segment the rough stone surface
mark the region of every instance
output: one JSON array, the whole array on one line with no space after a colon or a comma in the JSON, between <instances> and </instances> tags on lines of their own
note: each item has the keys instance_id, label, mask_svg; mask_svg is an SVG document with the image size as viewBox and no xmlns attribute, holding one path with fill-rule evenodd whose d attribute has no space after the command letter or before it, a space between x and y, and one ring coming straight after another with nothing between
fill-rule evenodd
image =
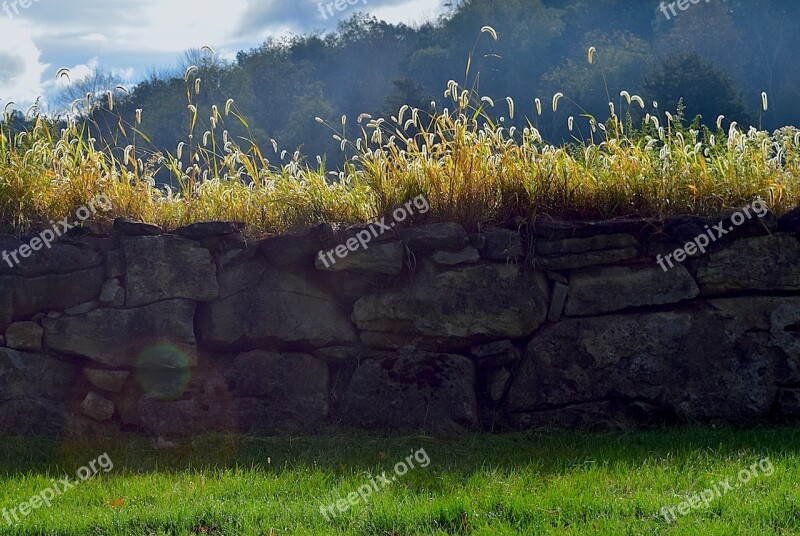
<instances>
[{"instance_id":1,"label":"rough stone surface","mask_svg":"<svg viewBox=\"0 0 800 536\"><path fill-rule=\"evenodd\" d=\"M106 252L106 277L110 279L115 278L122 278L125 274L125 259L123 251L120 248Z\"/></svg>"},{"instance_id":2,"label":"rough stone surface","mask_svg":"<svg viewBox=\"0 0 800 536\"><path fill-rule=\"evenodd\" d=\"M485 247L487 242L486 235L481 233L474 233L469 235L469 241L472 246L478 250L482 252Z\"/></svg>"},{"instance_id":3,"label":"rough stone surface","mask_svg":"<svg viewBox=\"0 0 800 536\"><path fill-rule=\"evenodd\" d=\"M800 206L780 218L778 222L778 230L782 232L791 233L800 233Z\"/></svg>"},{"instance_id":4,"label":"rough stone surface","mask_svg":"<svg viewBox=\"0 0 800 536\"><path fill-rule=\"evenodd\" d=\"M33 322L21 322L10 325L5 333L6 345L10 348L23 351L39 352L42 348L43 329L40 325Z\"/></svg>"},{"instance_id":5,"label":"rough stone surface","mask_svg":"<svg viewBox=\"0 0 800 536\"><path fill-rule=\"evenodd\" d=\"M778 398L778 412L781 416L794 419L800 418L800 389L794 388L786 388L780 390Z\"/></svg>"},{"instance_id":6,"label":"rough stone surface","mask_svg":"<svg viewBox=\"0 0 800 536\"><path fill-rule=\"evenodd\" d=\"M101 267L65 274L41 276L32 278L16 278L14 288L14 313L17 318L51 310L61 310L94 300L98 298L105 274L105 269Z\"/></svg>"},{"instance_id":7,"label":"rough stone surface","mask_svg":"<svg viewBox=\"0 0 800 536\"><path fill-rule=\"evenodd\" d=\"M465 230L461 225L453 223L438 223L408 228L400 232L400 237L409 249L416 254L423 254L438 250L447 251L462 251L469 243L469 239Z\"/></svg>"},{"instance_id":8,"label":"rough stone surface","mask_svg":"<svg viewBox=\"0 0 800 536\"><path fill-rule=\"evenodd\" d=\"M241 285L242 277L249 273L248 267L253 264L245 263L238 266L237 272L221 279L221 298L211 303L202 305L198 315L197 323L201 339L211 349L223 351L235 351L284 346L311 348L337 345L355 342L356 336L350 323L331 296L297 275L272 269L260 269L249 282L248 286Z\"/></svg>"},{"instance_id":9,"label":"rough stone surface","mask_svg":"<svg viewBox=\"0 0 800 536\"><path fill-rule=\"evenodd\" d=\"M13 307L14 303L13 296L14 293L15 279L11 277L6 277L0 276L0 331L5 330L7 326L11 323L14 317L14 311Z\"/></svg>"},{"instance_id":10,"label":"rough stone surface","mask_svg":"<svg viewBox=\"0 0 800 536\"><path fill-rule=\"evenodd\" d=\"M82 315L90 312L99 308L100 304L99 302L91 301L64 310L64 314L73 316L78 315Z\"/></svg>"},{"instance_id":11,"label":"rough stone surface","mask_svg":"<svg viewBox=\"0 0 800 536\"><path fill-rule=\"evenodd\" d=\"M104 391L115 393L120 392L131 373L128 371L118 371L90 368L83 368L83 376L94 386Z\"/></svg>"},{"instance_id":12,"label":"rough stone surface","mask_svg":"<svg viewBox=\"0 0 800 536\"><path fill-rule=\"evenodd\" d=\"M194 321L195 303L184 300L171 300L133 309L98 309L85 315L64 317L56 319L47 318L42 320L45 336L45 345L49 350L68 355L84 357L110 367L135 367L145 351L181 355L189 365L196 363L196 344L194 332Z\"/></svg>"},{"instance_id":13,"label":"rough stone surface","mask_svg":"<svg viewBox=\"0 0 800 536\"><path fill-rule=\"evenodd\" d=\"M137 404L136 414L141 416L141 423L145 431L151 435L172 436L190 435L213 432L238 432L237 417L232 400L220 407L194 399L164 401L153 395L142 395Z\"/></svg>"},{"instance_id":14,"label":"rough stone surface","mask_svg":"<svg viewBox=\"0 0 800 536\"><path fill-rule=\"evenodd\" d=\"M501 230L468 237L459 225L427 226L409 232L414 251L407 259L397 256L405 247L391 231L370 242L370 251L393 250L389 262L361 259L347 270L315 270L316 253L346 242L370 226L319 225L295 235L247 244L235 227L208 224L181 231L186 235L131 236L116 230L105 238L77 232L16 267L0 268L0 434L107 435L118 430L166 436L209 433L317 433L337 423L377 431L451 433L478 428L495 431L544 427L626 427L645 424L726 422L736 425L800 420L800 246L791 220L768 218L741 225L705 251L664 273L651 255L704 231L704 219L678 217L663 223L646 221L580 222L525 226L520 217L510 224L524 232ZM124 301L133 286L146 304L132 307ZM0 248L15 250L22 241L0 234ZM541 258L559 268L544 275L535 269ZM521 263L528 239L540 250ZM583 263L614 262L615 266L583 267Z\"/></svg>"},{"instance_id":15,"label":"rough stone surface","mask_svg":"<svg viewBox=\"0 0 800 536\"><path fill-rule=\"evenodd\" d=\"M511 230L501 229L485 231L485 244L481 252L485 259L493 261L504 261L519 260L525 256L525 249L519 232Z\"/></svg>"},{"instance_id":16,"label":"rough stone surface","mask_svg":"<svg viewBox=\"0 0 800 536\"><path fill-rule=\"evenodd\" d=\"M697 237L707 232L709 228L718 223L718 222L709 218L687 215L667 217L663 225L663 234L665 239L676 244L681 245L694 240Z\"/></svg>"},{"instance_id":17,"label":"rough stone surface","mask_svg":"<svg viewBox=\"0 0 800 536\"><path fill-rule=\"evenodd\" d=\"M746 238L734 242L728 247L709 254L706 261L697 269L697 280L704 295L715 295L746 290L800 290L800 243L795 237L783 235Z\"/></svg>"},{"instance_id":18,"label":"rough stone surface","mask_svg":"<svg viewBox=\"0 0 800 536\"><path fill-rule=\"evenodd\" d=\"M602 234L586 238L571 238L551 241L539 240L536 242L535 249L537 254L543 256L552 256L566 254L583 253L589 251L613 250L617 249L634 248L638 248L638 241L634 236L627 234L611 234L609 235Z\"/></svg>"},{"instance_id":19,"label":"rough stone surface","mask_svg":"<svg viewBox=\"0 0 800 536\"><path fill-rule=\"evenodd\" d=\"M656 266L639 265L627 267L598 267L579 270L572 273L565 313L569 316L584 316L608 313L634 307L657 305L676 303L696 297L700 293L694 280L683 266L678 266L666 272Z\"/></svg>"},{"instance_id":20,"label":"rough stone surface","mask_svg":"<svg viewBox=\"0 0 800 536\"><path fill-rule=\"evenodd\" d=\"M241 433L284 433L296 430L312 430L321 425L328 414L328 367L324 362L309 355L292 353L280 354L262 351L237 354L234 358L201 359L189 385L177 396L166 396L156 391L143 393L135 408L125 408L130 420L137 419L148 433L171 436L196 434L210 431Z\"/></svg>"},{"instance_id":21,"label":"rough stone surface","mask_svg":"<svg viewBox=\"0 0 800 536\"><path fill-rule=\"evenodd\" d=\"M444 266L452 266L464 264L473 264L480 261L481 257L478 251L474 248L470 246L458 252L440 251L433 254L431 258L434 263Z\"/></svg>"},{"instance_id":22,"label":"rough stone surface","mask_svg":"<svg viewBox=\"0 0 800 536\"><path fill-rule=\"evenodd\" d=\"M497 369L493 369L485 373L481 379L480 383L483 391L489 400L496 403L500 401L512 376L510 371L504 367Z\"/></svg>"},{"instance_id":23,"label":"rough stone surface","mask_svg":"<svg viewBox=\"0 0 800 536\"><path fill-rule=\"evenodd\" d=\"M534 265L538 270L548 271L569 270L593 266L610 264L635 258L638 254L638 250L632 246L627 248L591 251L581 253L565 254L547 257L545 256L535 256L533 260Z\"/></svg>"},{"instance_id":24,"label":"rough stone surface","mask_svg":"<svg viewBox=\"0 0 800 536\"><path fill-rule=\"evenodd\" d=\"M409 344L419 344L425 347L441 349L462 347L492 339L515 338L530 335L544 320L547 312L548 288L546 281L540 274L527 277L520 274L518 267L511 265L480 265L460 268L416 281L411 287L389 292L365 296L355 303L353 317L358 329L372 334L362 334L362 341L371 346L393 348L398 335Z\"/></svg>"},{"instance_id":25,"label":"rough stone surface","mask_svg":"<svg viewBox=\"0 0 800 536\"><path fill-rule=\"evenodd\" d=\"M5 260L0 260L0 275L6 274L27 277L34 277L46 274L68 274L97 267L103 265L103 258L101 253L82 245L75 245L56 241L51 247L35 251L26 259L18 255L19 263L12 262L13 266L9 266ZM0 252L5 250L11 252L23 245L22 240L6 235L0 235Z\"/></svg>"},{"instance_id":26,"label":"rough stone surface","mask_svg":"<svg viewBox=\"0 0 800 536\"><path fill-rule=\"evenodd\" d=\"M600 235L627 234L638 236L656 227L656 221L649 219L620 218L612 220L588 222L556 220L550 217L543 216L537 218L530 228L533 235L547 240L558 240L574 238L585 238L594 237Z\"/></svg>"},{"instance_id":27,"label":"rough stone surface","mask_svg":"<svg viewBox=\"0 0 800 536\"><path fill-rule=\"evenodd\" d=\"M474 365L469 359L455 355L416 352L407 354L389 354L378 359L368 359L356 369L341 405L340 417L345 424L381 430L417 431L421 430L443 433L460 432L477 427L477 404L474 387L475 379Z\"/></svg>"},{"instance_id":28,"label":"rough stone surface","mask_svg":"<svg viewBox=\"0 0 800 536\"><path fill-rule=\"evenodd\" d=\"M273 267L292 271L299 268L313 269L320 250L327 251L335 247L339 242L337 236L338 229L330 224L318 224L306 230L296 233L270 237L262 241L259 246L259 251Z\"/></svg>"},{"instance_id":29,"label":"rough stone surface","mask_svg":"<svg viewBox=\"0 0 800 536\"><path fill-rule=\"evenodd\" d=\"M500 367L510 365L516 363L520 358L520 353L516 346L509 340L505 340L492 343L474 346L470 350L471 355L476 359L476 364L479 369Z\"/></svg>"},{"instance_id":30,"label":"rough stone surface","mask_svg":"<svg viewBox=\"0 0 800 536\"><path fill-rule=\"evenodd\" d=\"M62 435L68 415L66 405L77 371L76 366L39 354L22 352L0 347L0 435L7 436L21 434Z\"/></svg>"},{"instance_id":31,"label":"rough stone surface","mask_svg":"<svg viewBox=\"0 0 800 536\"><path fill-rule=\"evenodd\" d=\"M86 397L81 404L80 407L81 412L87 416L97 421L108 421L113 417L115 409L114 403L96 392L93 391L88 393Z\"/></svg>"},{"instance_id":32,"label":"rough stone surface","mask_svg":"<svg viewBox=\"0 0 800 536\"><path fill-rule=\"evenodd\" d=\"M335 272L346 271L365 274L398 275L402 270L404 265L405 251L402 243L397 241L368 245L368 249L362 249L354 237L352 240L358 249L348 252L344 258L339 258L336 253L332 253L332 261L330 256L317 257L315 265L318 270L326 270Z\"/></svg>"},{"instance_id":33,"label":"rough stone surface","mask_svg":"<svg viewBox=\"0 0 800 536\"><path fill-rule=\"evenodd\" d=\"M173 234L194 240L200 240L211 237L228 235L236 233L244 228L244 224L236 222L200 222L176 229Z\"/></svg>"},{"instance_id":34,"label":"rough stone surface","mask_svg":"<svg viewBox=\"0 0 800 536\"><path fill-rule=\"evenodd\" d=\"M210 236L199 240L199 244L204 248L209 250L213 255L217 255L236 250L247 250L249 245L247 239L242 235L238 233L234 233L220 236Z\"/></svg>"},{"instance_id":35,"label":"rough stone surface","mask_svg":"<svg viewBox=\"0 0 800 536\"><path fill-rule=\"evenodd\" d=\"M326 418L328 413L328 386L329 374L327 365L322 361L310 355L293 353L281 354L260 351L237 354L229 368L225 369L225 377L231 394L237 398L257 398L262 407L260 422L255 425L264 430L276 429L289 422L302 426L314 425Z\"/></svg>"},{"instance_id":36,"label":"rough stone surface","mask_svg":"<svg viewBox=\"0 0 800 536\"><path fill-rule=\"evenodd\" d=\"M800 356L796 352L797 335L779 331L757 333L751 325L730 314L749 308L753 318L769 318L770 307L780 306L788 313L776 326L800 317L796 300L754 302L744 297L716 302L714 308L690 312L676 312L575 319L548 326L538 332L530 341L525 362L509 393L508 410L511 414L544 412L550 408L565 408L602 401L626 404L635 401L644 402L663 418L676 417L691 420L723 419L744 422L766 417L770 412L777 396L777 379L790 379L788 371Z\"/></svg>"},{"instance_id":37,"label":"rough stone surface","mask_svg":"<svg viewBox=\"0 0 800 536\"><path fill-rule=\"evenodd\" d=\"M209 301L215 299L219 292L216 277L216 266L212 263L210 252L192 241L171 235L140 237L126 239L122 243L126 261L127 273L125 282L126 290L126 306L133 307L176 298L191 299L197 301Z\"/></svg>"},{"instance_id":38,"label":"rough stone surface","mask_svg":"<svg viewBox=\"0 0 800 536\"><path fill-rule=\"evenodd\" d=\"M124 306L125 302L125 290L122 286L119 279L114 278L105 282L101 290L100 301L101 304L109 307L119 308Z\"/></svg>"},{"instance_id":39,"label":"rough stone surface","mask_svg":"<svg viewBox=\"0 0 800 536\"><path fill-rule=\"evenodd\" d=\"M163 229L155 225L136 221L126 218L117 218L113 224L113 230L121 234L132 236L157 236L164 233Z\"/></svg>"},{"instance_id":40,"label":"rough stone surface","mask_svg":"<svg viewBox=\"0 0 800 536\"><path fill-rule=\"evenodd\" d=\"M551 303L548 315L548 320L551 322L558 322L562 315L569 292L569 286L558 282L554 284Z\"/></svg>"}]
</instances>

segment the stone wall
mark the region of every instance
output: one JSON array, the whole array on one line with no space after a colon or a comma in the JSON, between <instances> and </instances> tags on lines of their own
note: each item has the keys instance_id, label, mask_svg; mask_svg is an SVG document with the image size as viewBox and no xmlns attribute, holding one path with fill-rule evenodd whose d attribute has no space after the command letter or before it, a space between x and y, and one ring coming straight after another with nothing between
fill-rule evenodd
<instances>
[{"instance_id":1,"label":"stone wall","mask_svg":"<svg viewBox=\"0 0 800 536\"><path fill-rule=\"evenodd\" d=\"M655 260L699 235L715 222L696 217L575 223L538 219L534 225L469 234L458 224L431 224L388 234L326 267L317 254L346 242L365 227L316 226L300 233L247 242L236 223L196 224L168 234L154 226L123 220L70 236L16 265L0 267L0 434L82 434L120 429L165 436L209 432L283 433L355 427L380 432L418 431L449 433L480 429L498 431L543 426L621 426L640 424L725 421L743 424L800 417L800 215L797 211L779 220L771 215L738 227L710 247L665 272ZM0 249L14 250L23 242L0 235Z\"/></svg>"}]
</instances>

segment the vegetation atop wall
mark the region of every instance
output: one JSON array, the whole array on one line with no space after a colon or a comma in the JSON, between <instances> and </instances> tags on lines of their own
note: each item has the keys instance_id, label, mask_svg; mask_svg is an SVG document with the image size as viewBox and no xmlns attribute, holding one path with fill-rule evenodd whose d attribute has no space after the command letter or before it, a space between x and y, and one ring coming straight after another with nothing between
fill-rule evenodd
<instances>
[{"instance_id":1,"label":"vegetation atop wall","mask_svg":"<svg viewBox=\"0 0 800 536\"><path fill-rule=\"evenodd\" d=\"M786 42L797 8L774 1L700 3L669 21L655 8L635 2L472 0L458 3L448 15L415 29L356 15L340 24L338 32L269 41L225 63L209 49L187 52L181 72L156 74L127 93L103 90L113 77L97 76L74 84L76 98L65 117L13 114L0 128L0 223L17 234L62 218L102 192L114 203L107 217L128 216L172 228L202 220L244 220L256 234L280 232L319 221L359 222L384 214L422 193L432 202L428 221L458 221L469 228L542 214L592 219L626 216L662 217L678 213L713 215L761 198L779 214L798 206L798 129L782 125L800 122L798 67Z\"/></svg>"}]
</instances>

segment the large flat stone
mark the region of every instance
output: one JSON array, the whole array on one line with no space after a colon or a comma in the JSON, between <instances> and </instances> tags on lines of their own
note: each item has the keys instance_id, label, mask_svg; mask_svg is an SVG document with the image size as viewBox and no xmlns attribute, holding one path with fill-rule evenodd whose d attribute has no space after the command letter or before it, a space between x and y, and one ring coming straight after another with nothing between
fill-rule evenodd
<instances>
[{"instance_id":1,"label":"large flat stone","mask_svg":"<svg viewBox=\"0 0 800 536\"><path fill-rule=\"evenodd\" d=\"M99 297L105 277L105 269L102 265L91 269L65 274L57 274L28 278L21 277L15 279L14 288L14 314L17 318L42 312L57 311L62 310L95 300Z\"/></svg>"},{"instance_id":2,"label":"large flat stone","mask_svg":"<svg viewBox=\"0 0 800 536\"><path fill-rule=\"evenodd\" d=\"M359 249L349 252L344 258L340 258L332 252L333 262L330 257L317 258L315 265L317 269L335 272L345 271L364 274L397 275L403 270L405 255L405 249L399 240L385 243L369 244L367 249ZM323 255L328 252L323 251Z\"/></svg>"},{"instance_id":3,"label":"large flat stone","mask_svg":"<svg viewBox=\"0 0 800 536\"><path fill-rule=\"evenodd\" d=\"M581 253L589 251L600 251L610 249L621 249L633 247L634 248L638 247L638 241L634 236L627 234L602 234L586 238L571 238L551 241L545 240L537 240L535 248L537 255L550 256L565 254Z\"/></svg>"},{"instance_id":4,"label":"large flat stone","mask_svg":"<svg viewBox=\"0 0 800 536\"><path fill-rule=\"evenodd\" d=\"M527 355L506 399L509 414L538 415L602 401L617 404L644 403L662 415L689 421L725 420L731 422L755 422L770 416L780 384L793 384L800 380L800 334L791 330L800 323L800 298L777 298L763 299L738 298L716 301L708 308L691 308L686 311L573 319L544 327L532 337L527 348Z\"/></svg>"},{"instance_id":5,"label":"large flat stone","mask_svg":"<svg viewBox=\"0 0 800 536\"><path fill-rule=\"evenodd\" d=\"M636 258L638 254L637 248L631 247L625 248L590 251L557 255L548 257L544 256L534 256L533 263L537 269L545 271L551 271L570 270L600 265L606 265Z\"/></svg>"},{"instance_id":6,"label":"large flat stone","mask_svg":"<svg viewBox=\"0 0 800 536\"><path fill-rule=\"evenodd\" d=\"M127 307L135 307L169 299L182 298L197 301L209 301L215 299L219 292L216 276L216 265L212 262L210 252L193 241L172 235L128 237L122 243L127 269L125 281Z\"/></svg>"},{"instance_id":7,"label":"large flat stone","mask_svg":"<svg viewBox=\"0 0 800 536\"><path fill-rule=\"evenodd\" d=\"M751 290L782 291L793 291L800 290L800 243L795 237L787 235L768 236L744 238L736 241L723 249L710 253L705 261L698 267L697 280L704 295L719 295L731 292Z\"/></svg>"},{"instance_id":8,"label":"large flat stone","mask_svg":"<svg viewBox=\"0 0 800 536\"><path fill-rule=\"evenodd\" d=\"M67 274L97 267L102 265L104 261L102 254L84 246L55 242L49 248L45 248L32 252L28 258L17 256L19 263L12 262L12 267L5 260L0 260L0 275L6 274L27 277L34 277L46 274ZM31 243L8 235L0 235L0 253L4 250L11 252L17 249L22 245Z\"/></svg>"},{"instance_id":9,"label":"large flat stone","mask_svg":"<svg viewBox=\"0 0 800 536\"><path fill-rule=\"evenodd\" d=\"M269 268L261 271L260 279L251 280L247 286L237 292L228 294L241 286L241 276L249 272L246 267L251 263L243 263L237 276L232 275L223 285L223 298L201 306L197 318L198 336L209 348L222 351L242 351L274 347L311 348L353 343L356 339L355 332L336 302L330 295L300 276Z\"/></svg>"},{"instance_id":10,"label":"large flat stone","mask_svg":"<svg viewBox=\"0 0 800 536\"><path fill-rule=\"evenodd\" d=\"M545 319L548 307L548 285L542 274L522 275L516 265L493 265L465 267L435 275L422 275L412 283L393 291L365 296L355 303L353 318L359 330L363 330L362 339L367 345L390 348L413 344L432 349L460 348L496 339L512 339L530 335Z\"/></svg>"},{"instance_id":11,"label":"large flat stone","mask_svg":"<svg viewBox=\"0 0 800 536\"><path fill-rule=\"evenodd\" d=\"M42 319L46 348L51 351L86 358L110 367L135 367L145 351L151 349L149 354L160 348L165 352L179 354L186 365L196 364L196 343L194 333L194 322L195 303L185 300L170 300L133 309L98 309L84 315Z\"/></svg>"},{"instance_id":12,"label":"large flat stone","mask_svg":"<svg viewBox=\"0 0 800 536\"><path fill-rule=\"evenodd\" d=\"M409 249L416 254L424 254L439 250L446 251L462 251L469 243L469 239L465 229L461 225L454 223L438 223L408 228L400 232L400 237Z\"/></svg>"},{"instance_id":13,"label":"large flat stone","mask_svg":"<svg viewBox=\"0 0 800 536\"><path fill-rule=\"evenodd\" d=\"M573 271L570 279L569 293L564 313L569 316L584 316L602 314L635 307L669 304L691 299L699 295L699 290L693 278L681 264L666 272L656 266L637 265L621 267L596 267Z\"/></svg>"}]
</instances>

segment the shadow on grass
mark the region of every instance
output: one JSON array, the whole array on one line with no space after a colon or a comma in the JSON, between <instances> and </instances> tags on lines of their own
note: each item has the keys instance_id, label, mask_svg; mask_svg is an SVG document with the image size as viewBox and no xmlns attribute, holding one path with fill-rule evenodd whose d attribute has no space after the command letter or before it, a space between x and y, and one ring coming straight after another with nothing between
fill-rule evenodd
<instances>
[{"instance_id":1,"label":"shadow on grass","mask_svg":"<svg viewBox=\"0 0 800 536\"><path fill-rule=\"evenodd\" d=\"M558 474L587 463L634 466L667 458L674 464L704 452L717 459L735 458L745 454L774 457L800 451L800 427L780 427L739 429L729 428L678 427L638 431L598 433L594 432L540 431L498 435L478 434L442 439L422 435L388 438L352 433L343 435L282 437L228 436L202 436L175 440L178 446L174 448L155 449L150 439L129 435L119 435L95 440L18 437L0 439L0 476L11 477L21 474L71 474L79 467L106 451L113 461L115 474L181 471L224 470L238 467L278 473L285 469L310 468L327 470L334 473L358 471L377 472L387 470L413 452L424 448L436 470L467 477L479 469L511 470L534 467L541 474Z\"/></svg>"}]
</instances>

